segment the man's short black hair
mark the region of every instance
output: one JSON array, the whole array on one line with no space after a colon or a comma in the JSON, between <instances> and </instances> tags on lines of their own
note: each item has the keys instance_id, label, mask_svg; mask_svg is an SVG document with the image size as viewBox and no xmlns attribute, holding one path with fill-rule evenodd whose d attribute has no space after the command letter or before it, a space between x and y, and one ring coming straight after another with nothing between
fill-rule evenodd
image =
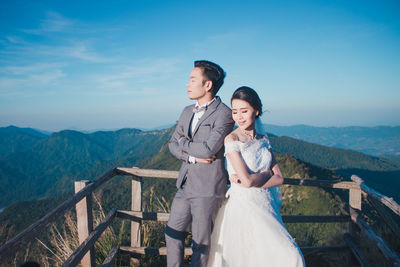
<instances>
[{"instance_id":1,"label":"man's short black hair","mask_svg":"<svg viewBox=\"0 0 400 267\"><path fill-rule=\"evenodd\" d=\"M205 76L206 80L208 80L212 81L212 92L213 96L215 96L223 84L226 74L222 68L218 65L212 62L205 60L199 60L194 62L194 67L198 67L203 69L203 75Z\"/></svg>"}]
</instances>

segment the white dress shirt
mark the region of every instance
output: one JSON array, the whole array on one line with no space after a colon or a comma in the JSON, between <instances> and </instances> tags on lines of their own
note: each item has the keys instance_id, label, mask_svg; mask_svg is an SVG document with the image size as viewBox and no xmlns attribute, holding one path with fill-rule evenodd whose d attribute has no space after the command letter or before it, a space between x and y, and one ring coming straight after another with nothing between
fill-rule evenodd
<instances>
[{"instance_id":1,"label":"white dress shirt","mask_svg":"<svg viewBox=\"0 0 400 267\"><path fill-rule=\"evenodd\" d=\"M190 129L192 135L193 135L193 131L195 130L198 123L201 118L204 114L206 109L195 113L194 113L191 124ZM213 98L212 100L201 106L199 106L198 101L195 106L196 108L203 107L207 108L216 98ZM190 162L188 163L196 163L195 158L195 157L189 155L188 161Z\"/></svg>"}]
</instances>

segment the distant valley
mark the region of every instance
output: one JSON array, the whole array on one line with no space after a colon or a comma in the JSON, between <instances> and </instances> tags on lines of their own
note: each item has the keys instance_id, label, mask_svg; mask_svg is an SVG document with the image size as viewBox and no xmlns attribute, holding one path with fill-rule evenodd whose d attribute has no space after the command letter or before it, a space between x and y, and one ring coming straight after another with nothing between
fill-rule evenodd
<instances>
[{"instance_id":1,"label":"distant valley","mask_svg":"<svg viewBox=\"0 0 400 267\"><path fill-rule=\"evenodd\" d=\"M365 127L359 127L355 126L347 127L317 127L304 125L284 126L265 124L265 129L272 134L279 136L286 136L316 144L333 147L353 150L365 153L371 155L377 156L392 160L400 161L400 126L393 127L389 126Z\"/></svg>"}]
</instances>

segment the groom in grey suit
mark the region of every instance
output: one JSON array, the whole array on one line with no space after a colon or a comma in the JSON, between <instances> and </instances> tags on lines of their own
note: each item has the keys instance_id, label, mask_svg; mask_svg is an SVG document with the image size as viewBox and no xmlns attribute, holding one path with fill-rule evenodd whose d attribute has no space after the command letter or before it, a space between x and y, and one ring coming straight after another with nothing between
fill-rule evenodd
<instances>
[{"instance_id":1,"label":"groom in grey suit","mask_svg":"<svg viewBox=\"0 0 400 267\"><path fill-rule=\"evenodd\" d=\"M182 266L184 255L184 241L191 227L192 233L192 246L193 252L190 266L207 266L211 233L216 213L222 202L227 186L228 177L225 169L223 144L225 136L232 131L234 124L231 115L231 111L216 94L222 85L226 74L220 66L212 62L204 61L196 61L187 84L189 98L198 102L194 105L188 106L183 110L169 144L170 152L183 163L181 167L176 185L178 189L173 201L169 219L165 231L167 250L167 263L168 267L177 266Z\"/></svg>"}]
</instances>

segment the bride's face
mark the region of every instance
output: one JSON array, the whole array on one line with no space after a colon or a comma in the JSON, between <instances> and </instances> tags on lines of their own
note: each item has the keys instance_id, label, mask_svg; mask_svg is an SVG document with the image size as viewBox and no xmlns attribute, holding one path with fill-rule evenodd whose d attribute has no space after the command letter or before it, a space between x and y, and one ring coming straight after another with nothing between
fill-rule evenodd
<instances>
[{"instance_id":1,"label":"bride's face","mask_svg":"<svg viewBox=\"0 0 400 267\"><path fill-rule=\"evenodd\" d=\"M254 129L254 124L257 114L258 116L258 111L257 111L246 101L239 99L233 99L232 102L232 117L238 126L240 128L244 130L249 130Z\"/></svg>"}]
</instances>

